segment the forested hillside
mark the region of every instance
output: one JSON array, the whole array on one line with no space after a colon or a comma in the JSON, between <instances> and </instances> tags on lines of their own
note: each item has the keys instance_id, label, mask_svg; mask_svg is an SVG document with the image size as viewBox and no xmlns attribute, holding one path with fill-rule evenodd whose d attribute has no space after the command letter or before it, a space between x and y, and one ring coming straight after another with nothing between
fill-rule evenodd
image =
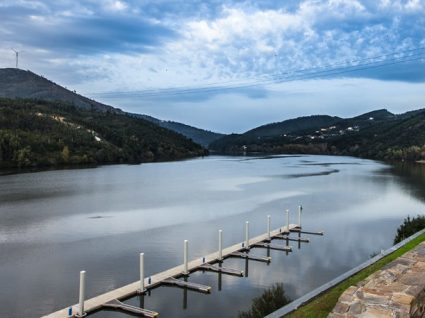
<instances>
[{"instance_id":1,"label":"forested hillside","mask_svg":"<svg viewBox=\"0 0 425 318\"><path fill-rule=\"evenodd\" d=\"M109 111L99 111L95 109L78 108L73 105L59 102L38 101L17 99L0 99L0 167L31 167L88 164L109 163L135 163L178 159L206 154L206 150L183 136L139 118L135 118Z\"/></svg>"},{"instance_id":2,"label":"forested hillside","mask_svg":"<svg viewBox=\"0 0 425 318\"><path fill-rule=\"evenodd\" d=\"M0 97L13 99L18 98L43 100L59 102L70 104L85 110L96 110L100 112L109 112L123 115L126 114L132 117L141 118L163 127L181 134L201 145L206 147L213 141L224 135L172 121L165 121L147 115L128 113L114 107L97 102L59 85L48 79L32 72L14 68L5 68L0 70Z\"/></svg>"},{"instance_id":3,"label":"forested hillside","mask_svg":"<svg viewBox=\"0 0 425 318\"><path fill-rule=\"evenodd\" d=\"M226 153L290 153L348 155L387 160L406 160L410 161L425 160L425 110L412 111L399 115L395 115L383 109L351 118L341 119L334 122L326 123L319 127L314 128L316 116L311 117L313 121L309 130L302 127L298 130L294 129L287 133L284 129L280 135L276 134L270 135L270 131L264 130L264 127L276 127L277 124L266 125L239 135L235 134L224 137L212 143L211 148L217 152ZM263 134L252 135L252 131L262 131ZM308 116L292 120L297 121L301 119L303 123ZM279 124L282 129L283 125L286 121ZM328 117L334 119L338 117Z\"/></svg>"},{"instance_id":4,"label":"forested hillside","mask_svg":"<svg viewBox=\"0 0 425 318\"><path fill-rule=\"evenodd\" d=\"M354 134L341 136L330 141L329 145L338 153L381 159L392 160L404 160L413 161L425 159L425 110L402 114L398 120L385 121L373 126L369 127Z\"/></svg>"}]
</instances>

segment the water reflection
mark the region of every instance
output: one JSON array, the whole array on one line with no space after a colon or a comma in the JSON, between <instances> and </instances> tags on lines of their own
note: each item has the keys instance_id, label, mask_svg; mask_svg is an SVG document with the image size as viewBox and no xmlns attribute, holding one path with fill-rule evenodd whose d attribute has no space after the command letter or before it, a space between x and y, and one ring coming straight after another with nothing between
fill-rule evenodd
<instances>
[{"instance_id":1,"label":"water reflection","mask_svg":"<svg viewBox=\"0 0 425 318\"><path fill-rule=\"evenodd\" d=\"M298 178L309 177L320 176L324 176L329 175L334 173L338 173L340 171L337 169L333 169L331 170L323 171L308 173L301 173L284 175L283 177L286 178Z\"/></svg>"},{"instance_id":2,"label":"water reflection","mask_svg":"<svg viewBox=\"0 0 425 318\"><path fill-rule=\"evenodd\" d=\"M425 175L425 164L400 163L396 163L390 170L389 168L388 174L396 175L400 183L404 190L415 197L425 203L425 189L424 185Z\"/></svg>"},{"instance_id":3,"label":"water reflection","mask_svg":"<svg viewBox=\"0 0 425 318\"><path fill-rule=\"evenodd\" d=\"M261 296L257 297L252 300L252 305L250 310L244 312L240 312L238 315L239 318L261 318L269 314L287 304L291 301L286 297L283 283L276 283L271 287L267 289L263 292Z\"/></svg>"},{"instance_id":4,"label":"water reflection","mask_svg":"<svg viewBox=\"0 0 425 318\"><path fill-rule=\"evenodd\" d=\"M325 237L311 237L311 244L281 242L294 247L291 253L258 248L251 253L262 257L269 256L273 259L268 266L258 262L247 262L242 259L227 259L224 266L248 272L249 276L242 278L197 271L189 279L212 287L212 295L203 295L174 288L157 288L144 298L144 307L160 312L161 317L236 317L239 311L249 310L252 300L276 282L283 282L286 296L295 299L365 260L375 251L391 246L396 228L408 214L416 215L424 210L424 169L404 166L395 168L373 161L343 157L309 156L285 156L267 160L235 157L211 157L203 159L133 166L107 166L94 169L53 171L0 176L0 282L0 317L39 316L65 307L78 301L78 274L81 269L87 270L87 298L138 280L138 253L145 252L145 274L152 275L182 263L181 243L185 238L190 241L190 259L199 258L217 250L217 229L223 229L223 245L228 246L243 241L245 220L250 220L252 237L264 233L267 225L267 215L271 215L273 229L286 223L284 209L295 211L299 204L303 204L303 227L312 230L325 230ZM125 317L122 313L101 311L96 317ZM275 176L299 174L316 174L301 178L279 178ZM338 173L323 175L325 165L339 169ZM134 297L126 302L139 307L141 299ZM26 300L24 306L18 300Z\"/></svg>"},{"instance_id":5,"label":"water reflection","mask_svg":"<svg viewBox=\"0 0 425 318\"><path fill-rule=\"evenodd\" d=\"M262 317L267 314L288 303L290 301L284 295L283 284L279 283L265 290L260 297L255 297L252 301L252 308L245 312L239 312L238 317ZM182 308L186 316L191 313L189 299L193 293L202 294L204 293L184 287L172 287L162 285L149 290L143 298L139 295L127 300L127 304L134 304L138 298L140 308L145 308L150 310L158 308L145 307L146 303L150 304L155 303L154 299L149 299L152 292L161 294L166 288L173 288L182 290ZM236 259L242 261L244 272L243 279L248 279L250 266L253 262L269 266L271 262L265 262L260 259L262 255L262 250L266 250L266 256L270 258L272 249L269 246L268 248L254 247L247 252L253 259L240 257ZM193 282L199 284L200 280L204 285L205 274L217 275L217 293L205 295L207 297L215 297L220 300L220 292L224 291L223 284L223 273L211 273L204 270L200 269L187 276L183 276L179 278L186 282ZM301 236L302 231L278 238L273 238L272 243L275 240L284 240L287 248L291 240L297 243L298 249L300 251L302 244L310 243L305 238ZM216 263L220 268L225 263L231 262L236 258L230 257ZM289 250L285 251L278 251L280 254L288 256ZM103 316L105 312L99 312L91 316ZM262 269L266 274L269 270L267 267ZM231 285L229 287L231 292L235 292ZM317 232L310 232L311 235L317 235ZM256 275L253 279L259 279ZM295 238L290 237L295 234ZM260 269L257 265L256 270ZM205 298L204 303L208 300ZM148 299L147 303L144 299ZM160 312L162 317L163 312ZM225 266L227 268L234 268Z\"/></svg>"}]
</instances>

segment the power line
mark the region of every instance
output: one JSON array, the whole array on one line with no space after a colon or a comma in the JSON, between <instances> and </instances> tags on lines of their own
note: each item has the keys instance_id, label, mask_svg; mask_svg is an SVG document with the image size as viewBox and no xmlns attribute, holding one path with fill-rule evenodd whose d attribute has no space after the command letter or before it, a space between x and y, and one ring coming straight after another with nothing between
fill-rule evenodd
<instances>
[{"instance_id":1,"label":"power line","mask_svg":"<svg viewBox=\"0 0 425 318\"><path fill-rule=\"evenodd\" d=\"M200 87L179 87L159 89L150 89L135 91L98 93L94 95L116 98L127 95L146 98L160 96L176 96L184 94L191 94L208 93L238 89L249 88L269 84L279 83L300 80L327 77L353 72L377 68L414 61L420 60L425 57L425 46L413 49L389 53L382 55L359 59L350 61L351 65L346 62L341 62L318 67L291 70L280 73L258 77L249 82L245 81L232 81L207 84ZM401 57L396 56L405 54ZM227 83L230 85L222 85ZM354 63L358 64L352 65Z\"/></svg>"},{"instance_id":2,"label":"power line","mask_svg":"<svg viewBox=\"0 0 425 318\"><path fill-rule=\"evenodd\" d=\"M385 63L367 63L358 65L354 67L338 68L315 72L294 75L292 76L283 76L275 77L272 79L256 81L249 83L242 84L234 86L218 86L203 88L191 88L179 90L173 89L165 89L158 91L136 91L124 93L118 95L130 95L140 97L172 96L174 96L185 94L211 93L217 91L225 91L235 89L250 88L263 85L293 81L306 79L310 79L327 77L358 71L382 67L419 60L425 57L423 53L422 54L413 58L412 57L400 59L395 59L389 60ZM114 97L119 97L112 93L107 93Z\"/></svg>"},{"instance_id":3,"label":"power line","mask_svg":"<svg viewBox=\"0 0 425 318\"><path fill-rule=\"evenodd\" d=\"M324 78L341 74L383 67L398 64L420 60L425 58L425 54L418 55L419 56L395 60L390 62L371 65L371 63L356 66L356 67L334 69L318 72L307 74L309 73L289 77L275 78L271 80L254 82L236 86L228 86L192 89L167 92L168 91L152 92L147 93L143 91L137 91L126 93L128 95L145 98L177 96L187 94L195 94L206 93L223 92L236 89L243 89L255 87L262 85L287 82L301 80L319 78ZM114 93L110 93L112 98L117 98L124 95L114 96Z\"/></svg>"},{"instance_id":4,"label":"power line","mask_svg":"<svg viewBox=\"0 0 425 318\"><path fill-rule=\"evenodd\" d=\"M103 95L112 94L117 95L117 94L140 93L156 93L177 91L196 90L211 87L223 88L223 84L228 84L239 85L247 84L247 80L246 80L232 81L224 81L213 83L206 84L202 86L198 87L189 87L185 86L168 88L136 90L132 91L109 92L103 93L97 93ZM324 69L339 66L341 65L345 67L352 67L355 65L347 65L347 62L340 62L338 63L330 64L323 66L310 68L296 69L290 70L283 73L265 74L251 78L253 80L262 80L263 76L265 81L274 78L278 78L282 76L291 74L296 73L301 73L308 72L312 71L316 69ZM393 55L404 54L421 50L425 50L425 47L418 48L390 53L382 55L375 56L349 61L352 63L358 63L369 60L375 59L379 59Z\"/></svg>"}]
</instances>

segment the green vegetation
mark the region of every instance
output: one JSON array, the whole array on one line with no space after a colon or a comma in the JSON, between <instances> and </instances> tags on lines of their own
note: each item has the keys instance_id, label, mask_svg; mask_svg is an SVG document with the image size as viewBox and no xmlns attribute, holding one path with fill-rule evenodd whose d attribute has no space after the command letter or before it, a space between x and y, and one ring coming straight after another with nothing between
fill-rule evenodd
<instances>
[{"instance_id":1,"label":"green vegetation","mask_svg":"<svg viewBox=\"0 0 425 318\"><path fill-rule=\"evenodd\" d=\"M400 115L394 115L385 110L380 110L352 118L338 120L334 117L329 118L320 116L303 117L280 123L263 126L239 135L235 134L221 138L211 144L210 148L216 151L226 153L239 153L243 152L252 153L258 152L278 154L285 153L289 154L294 153L341 155L356 156L375 159L405 161L414 161L425 160L425 111L421 110L410 112ZM333 124L322 125L323 120L328 121ZM307 123L309 119L311 121L309 130ZM300 129L296 129L298 122ZM275 129L278 124L279 130ZM287 125L288 121L292 125Z\"/></svg>"},{"instance_id":2,"label":"green vegetation","mask_svg":"<svg viewBox=\"0 0 425 318\"><path fill-rule=\"evenodd\" d=\"M336 154L350 155L387 160L416 161L425 159L425 111L414 112L411 116L402 116L395 120L385 121L362 130L354 134L341 136L330 141L329 146L334 147Z\"/></svg>"},{"instance_id":3,"label":"green vegetation","mask_svg":"<svg viewBox=\"0 0 425 318\"><path fill-rule=\"evenodd\" d=\"M394 244L396 244L400 242L406 238L421 230L425 228L425 215L418 215L417 217L413 217L412 219L408 216L404 221L402 225L401 224L397 230L397 233L394 240Z\"/></svg>"},{"instance_id":4,"label":"green vegetation","mask_svg":"<svg viewBox=\"0 0 425 318\"><path fill-rule=\"evenodd\" d=\"M253 299L251 309L245 312L240 312L238 316L240 318L261 318L289 303L290 301L285 295L284 289L282 283L276 283L271 287L264 292L261 296Z\"/></svg>"},{"instance_id":5,"label":"green vegetation","mask_svg":"<svg viewBox=\"0 0 425 318\"><path fill-rule=\"evenodd\" d=\"M333 309L342 293L351 286L355 285L365 279L370 275L379 270L384 266L414 248L420 243L425 241L425 234L422 234L416 238L391 254L381 259L375 263L337 285L301 307L294 312L284 317L293 318L316 318L327 317L328 315ZM424 216L420 218L424 221ZM400 234L397 231L397 236Z\"/></svg>"},{"instance_id":6,"label":"green vegetation","mask_svg":"<svg viewBox=\"0 0 425 318\"><path fill-rule=\"evenodd\" d=\"M321 128L333 125L341 121L343 119L338 117L333 117L326 115L314 115L310 116L299 117L294 119L286 120L282 122L274 123L261 126L248 131L243 135L254 137L271 137L280 136L283 134L290 134L309 131L314 131Z\"/></svg>"},{"instance_id":7,"label":"green vegetation","mask_svg":"<svg viewBox=\"0 0 425 318\"><path fill-rule=\"evenodd\" d=\"M36 98L39 100L45 100L55 102L59 101L71 104L80 109L91 110L95 110L101 112L109 112L122 115L126 115L145 120L183 135L201 145L206 147L213 141L223 136L223 135L171 121L163 121L150 116L144 115L126 113L120 109L100 103L71 91L47 79L30 71L26 71L14 68L0 69L0 97L7 98Z\"/></svg>"},{"instance_id":8,"label":"green vegetation","mask_svg":"<svg viewBox=\"0 0 425 318\"><path fill-rule=\"evenodd\" d=\"M178 159L206 154L206 150L181 135L144 120L115 112L78 108L66 103L15 99L0 99L0 168L15 168L89 164L110 163L135 163Z\"/></svg>"},{"instance_id":9,"label":"green vegetation","mask_svg":"<svg viewBox=\"0 0 425 318\"><path fill-rule=\"evenodd\" d=\"M305 151L309 153L314 150L301 149L304 145L293 144L294 135L295 136L313 131L313 132L322 127L330 126L342 120L342 118L323 115L313 115L286 120L282 122L274 123L261 126L248 131L243 134L230 134L214 141L210 144L210 148L220 152L229 153L236 153L241 152L242 146L246 146L249 152L280 153L293 153L299 151L298 153Z\"/></svg>"},{"instance_id":10,"label":"green vegetation","mask_svg":"<svg viewBox=\"0 0 425 318\"><path fill-rule=\"evenodd\" d=\"M284 316L290 318L316 318L327 317L333 309L342 293L351 286L355 285L397 258L416 247L420 243L425 241L425 233L421 235L389 255L383 258L332 288L288 315ZM252 306L249 311L239 313L239 318L251 318L262 317L282 307L291 301L285 297L283 283L278 283L268 289L259 297L253 299ZM398 229L394 240L395 244L425 228L425 216L418 216L412 219L409 217L405 219L403 224ZM377 255L370 255L372 257Z\"/></svg>"}]
</instances>

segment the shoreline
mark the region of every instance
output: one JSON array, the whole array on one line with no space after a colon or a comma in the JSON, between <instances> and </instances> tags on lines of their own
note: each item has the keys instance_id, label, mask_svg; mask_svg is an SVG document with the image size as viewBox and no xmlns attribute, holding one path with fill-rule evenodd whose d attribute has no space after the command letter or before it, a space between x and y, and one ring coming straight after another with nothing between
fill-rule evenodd
<instances>
[{"instance_id":1,"label":"shoreline","mask_svg":"<svg viewBox=\"0 0 425 318\"><path fill-rule=\"evenodd\" d=\"M340 296L349 287L362 281L405 253L413 249L422 242L425 242L425 229L422 229L408 238L384 251L378 255L357 266L327 283L304 295L276 311L269 314L264 318L276 318L285 317L290 318L313 317L327 317L331 312L337 303Z\"/></svg>"},{"instance_id":2,"label":"shoreline","mask_svg":"<svg viewBox=\"0 0 425 318\"><path fill-rule=\"evenodd\" d=\"M16 167L10 168L0 168L0 176L14 175L28 173L32 173L52 171L69 170L89 169L93 168L97 168L105 166L126 165L137 165L157 163L176 162L202 158L210 156L210 154L206 155L185 157L177 159L163 160L149 161L134 163L119 163L121 162L113 163L98 163L86 164L64 165L45 166L33 167L26 167L20 168Z\"/></svg>"}]
</instances>

